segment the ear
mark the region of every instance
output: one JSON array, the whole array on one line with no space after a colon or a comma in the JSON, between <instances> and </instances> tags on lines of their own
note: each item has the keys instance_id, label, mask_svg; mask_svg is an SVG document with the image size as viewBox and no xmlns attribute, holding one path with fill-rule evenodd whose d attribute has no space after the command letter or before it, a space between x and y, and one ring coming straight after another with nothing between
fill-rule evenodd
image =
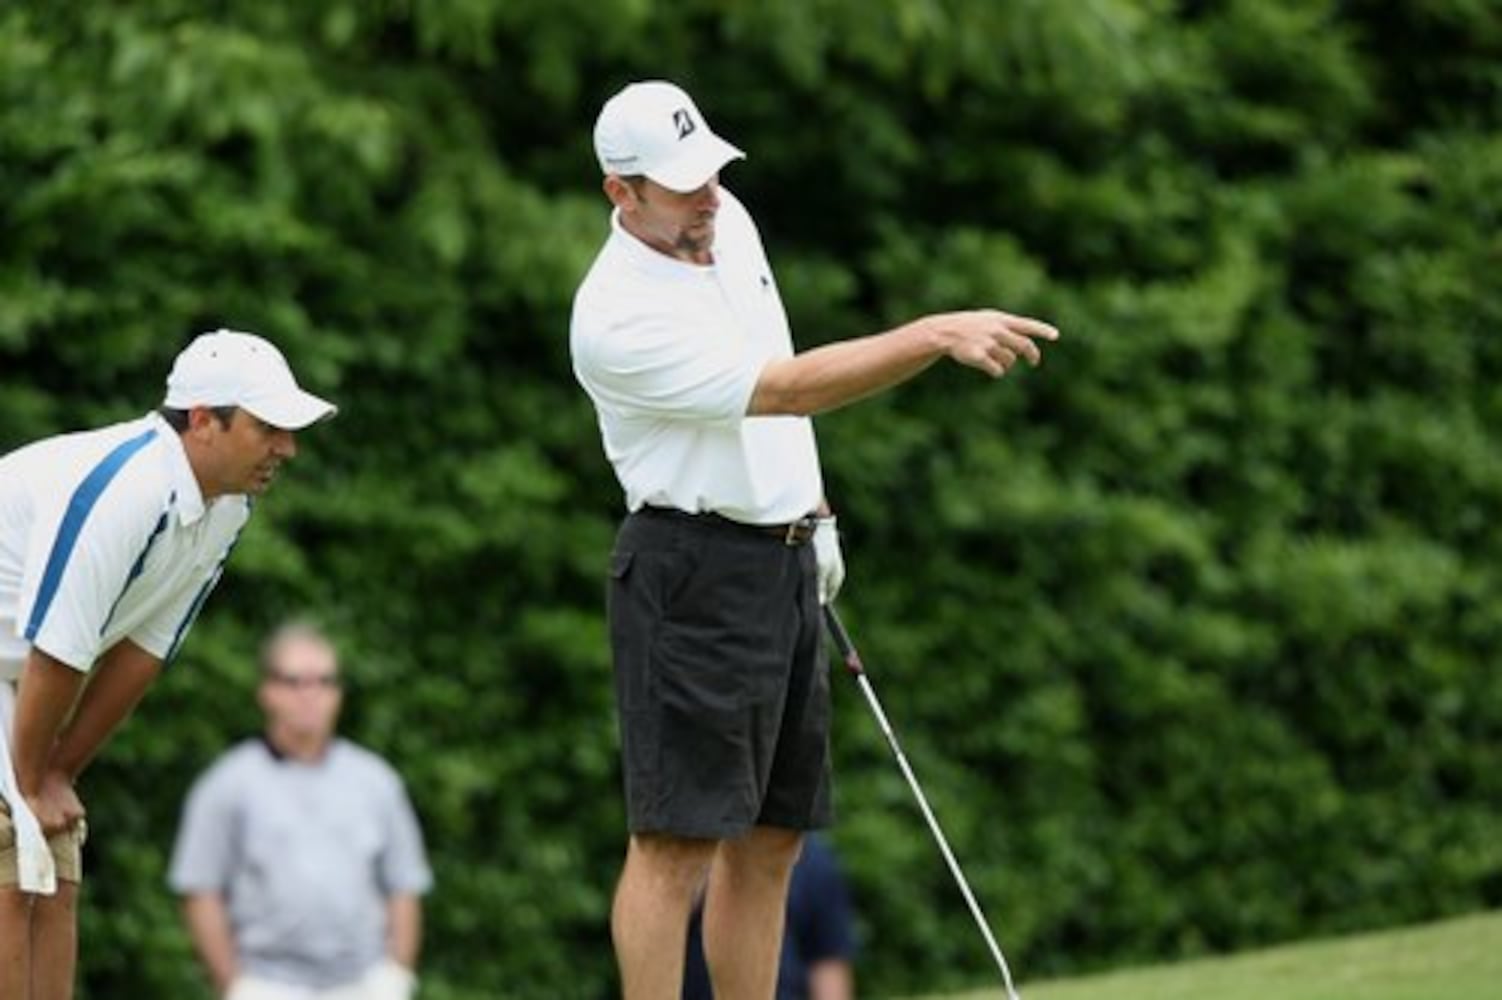
<instances>
[{"instance_id":1,"label":"ear","mask_svg":"<svg viewBox=\"0 0 1502 1000\"><path fill-rule=\"evenodd\" d=\"M202 406L194 406L189 409L188 414L189 432L201 435L207 428L218 425L218 420L210 408Z\"/></svg>"},{"instance_id":2,"label":"ear","mask_svg":"<svg viewBox=\"0 0 1502 1000\"><path fill-rule=\"evenodd\" d=\"M614 207L623 211L630 211L635 208L638 198L633 188L617 174L607 174L604 179L602 185L605 194Z\"/></svg>"}]
</instances>

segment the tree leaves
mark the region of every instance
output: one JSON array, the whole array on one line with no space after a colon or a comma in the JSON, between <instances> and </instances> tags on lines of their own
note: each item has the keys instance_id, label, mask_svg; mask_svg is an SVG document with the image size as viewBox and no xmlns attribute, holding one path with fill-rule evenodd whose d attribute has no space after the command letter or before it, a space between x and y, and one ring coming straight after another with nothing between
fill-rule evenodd
<instances>
[{"instance_id":1,"label":"tree leaves","mask_svg":"<svg viewBox=\"0 0 1502 1000\"><path fill-rule=\"evenodd\" d=\"M723 177L759 219L801 347L870 332L931 310L992 306L1050 317L1065 331L1040 368L993 381L943 363L902 388L817 421L830 496L841 515L850 577L841 600L909 754L1022 975L1221 948L1494 904L1502 881L1493 814L1500 780L1476 750L1502 739L1497 623L1502 396L1502 181L1496 4L914 0L741 4L605 0L325 3L61 5L25 0L0 13L0 447L138 413L157 402L169 360L191 334L220 324L258 330L284 347L305 385L340 402L341 417L299 436L300 454L265 500L183 656L90 775L84 792L99 823L83 934L86 996L190 996L198 981L160 876L182 792L213 752L253 727L254 642L284 615L314 614L338 634L352 683L347 730L391 757L410 782L438 864L423 992L436 998L602 996L614 981L605 922L622 840L601 580L621 502L566 356L569 300L607 228L588 134L600 103L626 80L661 76L686 83L718 130L751 154ZM864 931L861 981L878 994L987 984L991 970L863 704L837 683L838 842L854 875Z\"/></svg>"}]
</instances>

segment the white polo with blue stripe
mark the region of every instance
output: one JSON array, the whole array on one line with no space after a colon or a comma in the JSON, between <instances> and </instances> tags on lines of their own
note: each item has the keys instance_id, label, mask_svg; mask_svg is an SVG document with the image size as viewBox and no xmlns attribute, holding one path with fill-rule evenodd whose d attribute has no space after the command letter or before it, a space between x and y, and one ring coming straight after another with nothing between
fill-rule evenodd
<instances>
[{"instance_id":1,"label":"white polo with blue stripe","mask_svg":"<svg viewBox=\"0 0 1502 1000\"><path fill-rule=\"evenodd\" d=\"M17 678L32 645L79 671L88 671L101 654L125 638L166 662L171 659L213 587L250 511L247 495L222 496L206 504L191 470L179 435L157 414L100 429L43 439L0 458L0 682Z\"/></svg>"}]
</instances>

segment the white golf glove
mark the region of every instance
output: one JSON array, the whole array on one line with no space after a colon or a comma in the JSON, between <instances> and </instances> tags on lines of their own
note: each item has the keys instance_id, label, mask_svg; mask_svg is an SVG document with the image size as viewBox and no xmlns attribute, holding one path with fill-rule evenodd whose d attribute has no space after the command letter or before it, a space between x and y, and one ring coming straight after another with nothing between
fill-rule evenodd
<instances>
[{"instance_id":1,"label":"white golf glove","mask_svg":"<svg viewBox=\"0 0 1502 1000\"><path fill-rule=\"evenodd\" d=\"M845 575L845 566L839 542L836 516L830 515L818 518L812 541L815 551L817 566L819 599L821 604L828 604L834 600L842 585Z\"/></svg>"}]
</instances>

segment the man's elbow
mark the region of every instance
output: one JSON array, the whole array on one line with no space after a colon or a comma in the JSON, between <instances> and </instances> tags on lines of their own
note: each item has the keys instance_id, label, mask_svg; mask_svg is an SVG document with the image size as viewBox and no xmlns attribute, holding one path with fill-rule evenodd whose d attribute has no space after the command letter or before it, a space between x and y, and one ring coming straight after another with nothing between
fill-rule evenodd
<instances>
[{"instance_id":1,"label":"man's elbow","mask_svg":"<svg viewBox=\"0 0 1502 1000\"><path fill-rule=\"evenodd\" d=\"M822 407L817 396L789 375L785 363L775 362L764 369L755 386L747 407L747 416L814 416Z\"/></svg>"},{"instance_id":2,"label":"man's elbow","mask_svg":"<svg viewBox=\"0 0 1502 1000\"><path fill-rule=\"evenodd\" d=\"M801 402L795 393L770 391L764 392L758 390L752 397L747 409L747 416L812 416L816 411L805 402Z\"/></svg>"}]
</instances>

